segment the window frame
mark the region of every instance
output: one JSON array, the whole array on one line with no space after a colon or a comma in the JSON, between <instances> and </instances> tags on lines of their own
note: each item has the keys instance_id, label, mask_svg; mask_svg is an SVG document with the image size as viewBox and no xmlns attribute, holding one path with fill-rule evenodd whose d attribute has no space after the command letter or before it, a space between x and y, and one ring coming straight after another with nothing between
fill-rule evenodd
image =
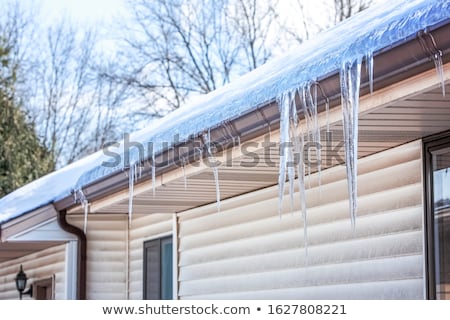
<instances>
[{"instance_id":1,"label":"window frame","mask_svg":"<svg viewBox=\"0 0 450 320\"><path fill-rule=\"evenodd\" d=\"M163 243L167 240L171 241L172 247L174 242L173 235L169 235L161 237L147 240L143 242L143 279L142 296L143 300L150 300L148 297L146 283L147 285L147 248L151 245L155 245L155 243L158 248L159 266L159 281L158 285L159 295L159 300L162 300L162 247ZM171 256L172 262L172 267L174 262L173 260L173 256ZM173 270L170 271L173 277ZM171 298L173 300L173 292ZM172 289L173 291L173 286Z\"/></svg>"},{"instance_id":2,"label":"window frame","mask_svg":"<svg viewBox=\"0 0 450 320\"><path fill-rule=\"evenodd\" d=\"M436 300L436 276L435 272L436 268L435 261L435 246L434 217L434 203L433 199L434 189L432 156L434 152L450 146L450 131L445 132L430 136L423 139L423 173L424 181L423 185L424 189L424 222L425 246L424 246L425 262L426 299Z\"/></svg>"},{"instance_id":3,"label":"window frame","mask_svg":"<svg viewBox=\"0 0 450 320\"><path fill-rule=\"evenodd\" d=\"M34 299L37 300L55 300L55 277L54 275L51 277L45 278L34 281L33 286L33 291ZM51 291L51 299L45 299L47 298L44 293L44 298L42 295L42 291L40 290L44 289L45 291L45 288L49 288Z\"/></svg>"}]
</instances>

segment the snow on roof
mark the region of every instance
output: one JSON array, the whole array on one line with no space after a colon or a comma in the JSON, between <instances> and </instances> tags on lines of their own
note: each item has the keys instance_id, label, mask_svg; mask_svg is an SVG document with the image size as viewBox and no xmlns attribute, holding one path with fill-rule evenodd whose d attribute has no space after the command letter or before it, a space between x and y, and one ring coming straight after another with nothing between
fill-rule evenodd
<instances>
[{"instance_id":1,"label":"snow on roof","mask_svg":"<svg viewBox=\"0 0 450 320\"><path fill-rule=\"evenodd\" d=\"M172 142L175 135L179 135L180 142L186 139L191 135L203 132L229 119L238 117L272 100L288 90L294 89L319 78L337 72L344 63L361 57L365 57L416 34L420 30L442 23L450 18L450 0L407 0L382 3L354 16L312 39L306 42L291 53L273 60L233 82L178 109L148 128L132 134L130 140L140 142L145 146L150 142L156 142L156 154L163 141ZM111 168L104 165L112 159L100 151L28 184L0 199L0 224L30 211L68 196L74 191L114 172L123 169L123 163Z\"/></svg>"}]
</instances>

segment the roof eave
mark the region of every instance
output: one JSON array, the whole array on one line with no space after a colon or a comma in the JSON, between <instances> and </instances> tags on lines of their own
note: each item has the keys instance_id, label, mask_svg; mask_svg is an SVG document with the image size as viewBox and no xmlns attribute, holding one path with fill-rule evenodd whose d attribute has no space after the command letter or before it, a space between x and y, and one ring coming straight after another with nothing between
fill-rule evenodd
<instances>
[{"instance_id":1,"label":"roof eave","mask_svg":"<svg viewBox=\"0 0 450 320\"><path fill-rule=\"evenodd\" d=\"M450 61L450 18L438 25L423 30L419 33L374 53L373 87L375 91L436 67L430 53L437 48L442 54L443 64ZM235 143L233 133L239 135L241 143L262 135L279 127L279 112L275 96L273 99L260 106L253 108L247 113L211 128L210 133L212 143L225 149ZM128 188L129 179L121 170L83 187L83 192L89 201L92 201ZM341 95L339 69L335 72L321 77L317 81L322 89L318 93L319 111L323 111L326 99L330 102L330 107L334 107L340 104ZM180 166L181 158L170 157L170 153L177 154L166 149L156 156L156 160L169 159L168 164L157 168L157 176ZM362 67L360 97L370 93L370 86L368 73L366 67L366 60ZM74 201L73 196L68 196L54 203L56 210L69 209L77 205ZM199 155L192 152L189 154L183 154L183 161L190 164ZM171 148L185 148L193 151L188 145L194 143L194 134L192 139ZM146 167L142 173L141 181L151 179L151 169ZM427 48L424 44L431 44L433 40L436 44L436 48ZM424 42L420 37L430 37Z\"/></svg>"}]
</instances>

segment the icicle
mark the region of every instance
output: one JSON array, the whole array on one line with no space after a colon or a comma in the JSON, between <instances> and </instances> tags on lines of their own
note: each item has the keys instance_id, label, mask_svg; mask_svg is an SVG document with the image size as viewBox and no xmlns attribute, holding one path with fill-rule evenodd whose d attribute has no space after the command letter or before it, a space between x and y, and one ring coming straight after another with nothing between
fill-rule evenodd
<instances>
[{"instance_id":1,"label":"icicle","mask_svg":"<svg viewBox=\"0 0 450 320\"><path fill-rule=\"evenodd\" d=\"M340 73L341 83L341 93L343 117L343 128L345 151L345 156L347 177L350 211L352 231L355 231L355 227L357 211L357 168L358 146L358 122L359 100L359 95L361 68L361 59L357 59L353 61L344 63Z\"/></svg>"},{"instance_id":2,"label":"icicle","mask_svg":"<svg viewBox=\"0 0 450 320\"><path fill-rule=\"evenodd\" d=\"M300 150L300 157L298 165L298 181L300 197L302 216L303 220L304 236L305 258L305 262L308 255L308 248L307 217L306 194L305 182L304 169L304 152L303 147ZM301 141L301 146L305 145L304 144L304 137L303 132L300 133Z\"/></svg>"},{"instance_id":3,"label":"icicle","mask_svg":"<svg viewBox=\"0 0 450 320\"><path fill-rule=\"evenodd\" d=\"M370 50L366 56L366 70L368 75L369 81L370 94L374 93L373 92L373 80L374 74L373 76L374 67L374 63L373 52L371 51Z\"/></svg>"},{"instance_id":4,"label":"icicle","mask_svg":"<svg viewBox=\"0 0 450 320\"><path fill-rule=\"evenodd\" d=\"M285 185L286 177L286 172L289 154L289 151L287 150L289 141L289 127L290 123L289 118L289 100L287 94L283 94L279 99L280 117L280 144L279 148L280 156L280 161L278 183L279 188L278 207L279 215L281 219L282 211L282 205L284 194Z\"/></svg>"},{"instance_id":5,"label":"icicle","mask_svg":"<svg viewBox=\"0 0 450 320\"><path fill-rule=\"evenodd\" d=\"M215 181L216 195L216 203L218 212L220 212L220 208L221 204L220 199L220 193L219 182L218 169L216 165L214 168L213 166L213 173Z\"/></svg>"},{"instance_id":6,"label":"icicle","mask_svg":"<svg viewBox=\"0 0 450 320\"><path fill-rule=\"evenodd\" d=\"M155 154L153 149L152 154L152 173L151 171L152 177L152 187L153 197L155 197L156 191L156 181L155 183L156 175L156 169Z\"/></svg>"},{"instance_id":7,"label":"icicle","mask_svg":"<svg viewBox=\"0 0 450 320\"><path fill-rule=\"evenodd\" d=\"M303 218L304 234L305 260L307 260L307 219L306 196L305 184L304 179L304 135L303 131L300 126L300 133L299 130L297 111L295 101L295 93L292 98L291 113L293 130L294 144L294 151L299 157L297 165L298 179L298 183L300 198L302 217Z\"/></svg>"},{"instance_id":8,"label":"icicle","mask_svg":"<svg viewBox=\"0 0 450 320\"><path fill-rule=\"evenodd\" d=\"M183 157L182 164L183 177L184 181L184 189L186 192L187 188L187 178L185 168L185 162Z\"/></svg>"},{"instance_id":9,"label":"icicle","mask_svg":"<svg viewBox=\"0 0 450 320\"><path fill-rule=\"evenodd\" d=\"M134 164L133 167L134 165L134 171L133 169L134 173L134 181L137 181L138 179L138 173L139 173L137 169L138 164Z\"/></svg>"},{"instance_id":10,"label":"icicle","mask_svg":"<svg viewBox=\"0 0 450 320\"><path fill-rule=\"evenodd\" d=\"M294 188L295 182L295 166L293 154L293 150L291 146L291 143L289 143L288 148L287 168L288 172L289 187L290 203L291 210L292 214L294 211L294 192L295 186ZM287 103L289 104L287 107L289 113L289 108L293 99L290 93L288 93L288 99Z\"/></svg>"},{"instance_id":11,"label":"icicle","mask_svg":"<svg viewBox=\"0 0 450 320\"><path fill-rule=\"evenodd\" d=\"M308 145L307 153L307 157L308 161L311 157L310 156L310 150L309 146L311 141L310 136L310 135L312 131L311 126L312 128L312 120L310 112L310 108L308 107L307 98L307 91L309 90L309 86L307 85L301 89L302 92L301 96L302 104L302 108L305 119L306 125L306 141L304 140L302 141ZM310 183L311 177L311 167L309 162L309 160L307 164L308 172L308 184L309 188L311 187Z\"/></svg>"},{"instance_id":12,"label":"icicle","mask_svg":"<svg viewBox=\"0 0 450 320\"><path fill-rule=\"evenodd\" d=\"M308 172L308 187L311 187L311 158L311 147L313 144L316 148L316 159L318 166L318 170L320 170L319 162L321 163L320 135L320 129L318 123L317 96L317 86L314 87L314 93L311 93L311 83L307 83L302 89L302 100L303 112L305 117L306 125L306 143L308 146L307 152L308 160L307 164Z\"/></svg>"},{"instance_id":13,"label":"icicle","mask_svg":"<svg viewBox=\"0 0 450 320\"><path fill-rule=\"evenodd\" d=\"M217 164L212 167L215 184L216 194L216 199L217 211L220 212L220 204L221 206L220 197L220 192L219 177ZM204 136L204 140L206 140L207 151L207 155L209 163L212 164L216 164L216 161L212 153L211 148L210 132L208 129L208 134L207 132L206 137Z\"/></svg>"},{"instance_id":14,"label":"icicle","mask_svg":"<svg viewBox=\"0 0 450 320\"><path fill-rule=\"evenodd\" d=\"M129 179L129 205L128 210L129 220L129 224L131 227L133 208L134 187L134 186L136 174L136 168L137 164L135 164L130 166Z\"/></svg>"},{"instance_id":15,"label":"icicle","mask_svg":"<svg viewBox=\"0 0 450 320\"><path fill-rule=\"evenodd\" d=\"M89 203L85 202L87 203L83 203L82 206L84 210L84 232L86 235L87 229L88 212L89 210Z\"/></svg>"},{"instance_id":16,"label":"icicle","mask_svg":"<svg viewBox=\"0 0 450 320\"><path fill-rule=\"evenodd\" d=\"M445 89L444 72L442 58L442 51L439 50L438 53L434 54L433 59L438 77L440 81L440 83L442 90L442 95L445 96Z\"/></svg>"},{"instance_id":17,"label":"icicle","mask_svg":"<svg viewBox=\"0 0 450 320\"><path fill-rule=\"evenodd\" d=\"M317 85L315 85L314 98L314 117L315 129L314 127L315 133L316 155L317 168L318 176L319 195L321 198L321 179L322 161L322 157L320 129L318 121L319 116L318 115L317 94Z\"/></svg>"},{"instance_id":18,"label":"icicle","mask_svg":"<svg viewBox=\"0 0 450 320\"><path fill-rule=\"evenodd\" d=\"M330 128L329 113L329 101L327 97L326 99L325 105L326 115L326 131L327 133L330 132Z\"/></svg>"},{"instance_id":19,"label":"icicle","mask_svg":"<svg viewBox=\"0 0 450 320\"><path fill-rule=\"evenodd\" d=\"M88 218L89 204L87 199L82 190L83 189L80 189L76 192L78 192L81 205L84 210L84 231L85 235L87 231L87 222Z\"/></svg>"}]
</instances>

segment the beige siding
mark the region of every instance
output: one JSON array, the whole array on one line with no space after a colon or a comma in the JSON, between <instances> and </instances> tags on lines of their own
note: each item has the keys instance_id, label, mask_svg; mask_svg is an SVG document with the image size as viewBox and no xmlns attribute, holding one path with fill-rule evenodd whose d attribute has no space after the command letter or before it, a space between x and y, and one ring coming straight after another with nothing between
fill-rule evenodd
<instances>
[{"instance_id":1,"label":"beige siding","mask_svg":"<svg viewBox=\"0 0 450 320\"><path fill-rule=\"evenodd\" d=\"M19 295L15 285L15 278L21 263L26 274L29 279L28 284L31 284L37 280L45 279L54 277L55 291L55 299L65 299L65 251L66 245L62 244L48 249L6 262L0 263L0 300L13 299L18 299ZM28 296L24 296L24 299L28 299Z\"/></svg>"},{"instance_id":2,"label":"beige siding","mask_svg":"<svg viewBox=\"0 0 450 320\"><path fill-rule=\"evenodd\" d=\"M267 299L350 298L354 299L391 298L417 299L424 297L423 261L422 202L422 179L421 142L417 141L359 160L359 179L358 217L355 234L351 230L348 206L345 168L341 166L322 172L320 187L316 176L311 176L311 188L307 191L308 209L308 255L304 253L303 228L297 192L294 214L290 212L289 196L285 197L284 206L286 212L280 219L278 212L277 188L273 187L223 202L221 213L217 213L214 205L179 214L179 294L181 299Z\"/></svg>"},{"instance_id":3,"label":"beige siding","mask_svg":"<svg viewBox=\"0 0 450 320\"><path fill-rule=\"evenodd\" d=\"M128 217L124 215L111 215L104 214L100 215L90 215L88 220L87 229L87 280L86 295L88 300L105 299L127 299L127 284L126 280L127 260L126 250L128 222ZM84 221L82 216L68 216L68 222L82 229Z\"/></svg>"},{"instance_id":4,"label":"beige siding","mask_svg":"<svg viewBox=\"0 0 450 320\"><path fill-rule=\"evenodd\" d=\"M142 299L143 281L143 245L144 241L172 234L172 214L152 214L150 215L134 215L130 233L130 294L129 299Z\"/></svg>"}]
</instances>

